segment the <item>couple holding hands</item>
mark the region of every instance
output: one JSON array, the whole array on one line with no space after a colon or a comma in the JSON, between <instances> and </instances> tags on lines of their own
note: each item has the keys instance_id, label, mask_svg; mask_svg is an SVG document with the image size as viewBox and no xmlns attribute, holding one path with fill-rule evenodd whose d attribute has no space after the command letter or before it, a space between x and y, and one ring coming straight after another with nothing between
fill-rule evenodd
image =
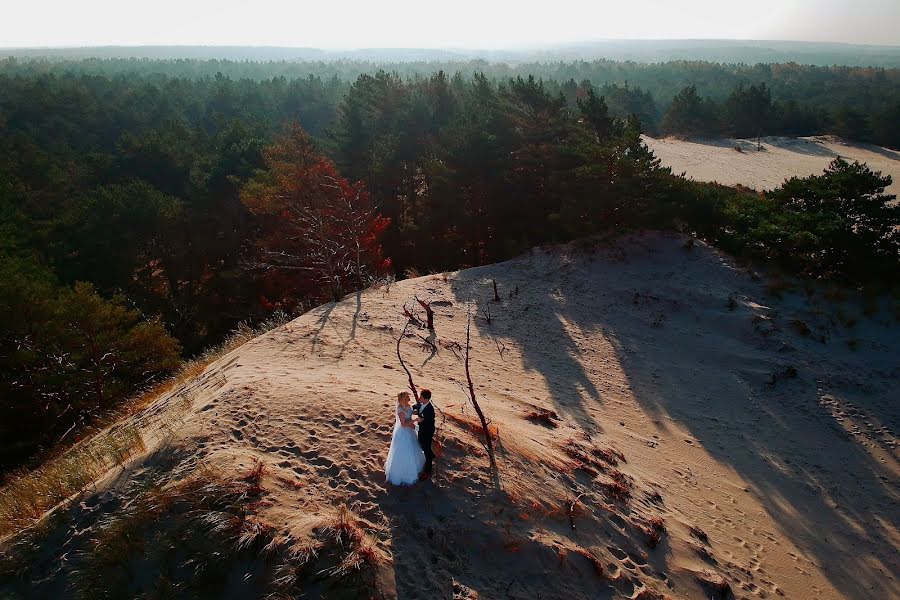
<instances>
[{"instance_id":1,"label":"couple holding hands","mask_svg":"<svg viewBox=\"0 0 900 600\"><path fill-rule=\"evenodd\" d=\"M424 388L419 395L420 401L412 406L410 394L404 391L398 394L395 415L395 424L391 443L385 466L386 477L388 482L395 485L410 485L418 481L430 478L434 454L432 450L432 442L435 430L435 410L431 402L432 392Z\"/></svg>"}]
</instances>

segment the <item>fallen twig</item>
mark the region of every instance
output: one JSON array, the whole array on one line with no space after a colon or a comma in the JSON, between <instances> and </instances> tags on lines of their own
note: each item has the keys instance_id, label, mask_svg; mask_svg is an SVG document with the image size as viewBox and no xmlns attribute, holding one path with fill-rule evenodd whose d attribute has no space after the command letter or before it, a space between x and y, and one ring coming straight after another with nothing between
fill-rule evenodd
<instances>
[{"instance_id":1,"label":"fallen twig","mask_svg":"<svg viewBox=\"0 0 900 600\"><path fill-rule=\"evenodd\" d=\"M576 530L574 519L574 513L575 507L578 502L584 494L584 492L582 492L573 500L569 507L568 514L572 530Z\"/></svg>"}]
</instances>

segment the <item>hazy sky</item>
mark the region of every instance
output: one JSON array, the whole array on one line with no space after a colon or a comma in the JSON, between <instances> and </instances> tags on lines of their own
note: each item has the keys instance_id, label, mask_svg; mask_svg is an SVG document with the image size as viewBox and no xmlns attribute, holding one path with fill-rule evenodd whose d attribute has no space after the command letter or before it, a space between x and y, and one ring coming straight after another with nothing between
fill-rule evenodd
<instances>
[{"instance_id":1,"label":"hazy sky","mask_svg":"<svg viewBox=\"0 0 900 600\"><path fill-rule=\"evenodd\" d=\"M264 45L334 48L382 47L461 47L492 48L613 38L677 39L686 38L781 39L900 45L900 0L618 0L614 2L603 0L442 0L438 2L427 0L249 0L5 0L0 23L0 47L21 46L152 45Z\"/></svg>"}]
</instances>

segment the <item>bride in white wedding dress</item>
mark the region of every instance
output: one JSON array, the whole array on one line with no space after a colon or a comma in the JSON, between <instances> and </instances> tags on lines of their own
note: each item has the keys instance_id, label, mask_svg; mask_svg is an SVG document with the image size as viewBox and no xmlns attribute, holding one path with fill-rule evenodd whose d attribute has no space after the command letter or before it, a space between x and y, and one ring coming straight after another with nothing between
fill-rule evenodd
<instances>
[{"instance_id":1,"label":"bride in white wedding dress","mask_svg":"<svg viewBox=\"0 0 900 600\"><path fill-rule=\"evenodd\" d=\"M389 452L385 465L386 478L389 483L396 485L409 485L417 482L425 461L425 457L417 438L415 420L410 402L410 396L408 392L399 393L395 415L395 425Z\"/></svg>"}]
</instances>

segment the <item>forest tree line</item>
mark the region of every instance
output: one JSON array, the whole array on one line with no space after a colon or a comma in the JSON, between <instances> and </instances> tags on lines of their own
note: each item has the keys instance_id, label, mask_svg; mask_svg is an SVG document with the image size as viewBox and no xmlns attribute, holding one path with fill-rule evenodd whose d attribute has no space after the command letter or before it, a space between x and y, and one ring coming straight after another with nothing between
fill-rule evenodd
<instances>
[{"instance_id":1,"label":"forest tree line","mask_svg":"<svg viewBox=\"0 0 900 600\"><path fill-rule=\"evenodd\" d=\"M407 77L381 70L349 81L315 75L234 80L225 75L185 79L157 73L88 74L61 72L0 74L0 439L0 469L20 464L151 381L169 374L181 360L222 339L239 321L263 320L275 310L294 312L341 296L392 272L457 269L506 259L538 244L565 241L602 231L641 228L675 229L704 237L735 254L774 263L797 273L858 284L898 280L897 209L886 205L886 179L861 166L837 162L822 176L793 180L766 194L685 181L664 168L641 141L643 110L653 104L649 92L622 85L575 84L568 96L558 84L531 76L496 79L480 72L467 77L440 72Z\"/></svg>"},{"instance_id":2,"label":"forest tree line","mask_svg":"<svg viewBox=\"0 0 900 600\"><path fill-rule=\"evenodd\" d=\"M674 61L654 63L604 60L584 60L539 62L437 61L381 62L354 60L314 61L155 60L118 58L71 60L9 58L0 61L0 75L34 77L40 75L97 75L107 78L138 75L156 82L169 78L194 80L222 76L237 81L244 79L261 82L276 79L290 80L317 78L337 93L328 96L333 111L348 87L361 75L374 75L381 70L409 79L441 71L470 78L473 73L481 73L495 84L516 77L536 76L551 95L562 94L574 109L579 87L590 81L605 98L613 115L622 118L638 113L645 133L691 135L804 135L835 134L859 141L900 149L900 99L900 68L820 66L792 63L728 64L700 61ZM770 113L762 124L751 133L734 126L730 113L733 103L730 98L753 86L765 89L771 102ZM691 86L710 109L701 113L713 118L713 126L686 127L684 121L664 122L677 97Z\"/></svg>"}]
</instances>

